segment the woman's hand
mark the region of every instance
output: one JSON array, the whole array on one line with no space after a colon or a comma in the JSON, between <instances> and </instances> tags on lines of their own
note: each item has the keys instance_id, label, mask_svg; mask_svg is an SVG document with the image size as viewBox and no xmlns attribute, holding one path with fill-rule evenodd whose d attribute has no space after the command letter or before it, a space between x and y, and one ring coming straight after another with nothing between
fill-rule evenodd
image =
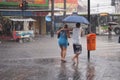
<instances>
[{"instance_id":1,"label":"woman's hand","mask_svg":"<svg viewBox=\"0 0 120 80\"><path fill-rule=\"evenodd\" d=\"M64 28L62 28L64 27L60 28L57 32L58 35Z\"/></svg>"}]
</instances>

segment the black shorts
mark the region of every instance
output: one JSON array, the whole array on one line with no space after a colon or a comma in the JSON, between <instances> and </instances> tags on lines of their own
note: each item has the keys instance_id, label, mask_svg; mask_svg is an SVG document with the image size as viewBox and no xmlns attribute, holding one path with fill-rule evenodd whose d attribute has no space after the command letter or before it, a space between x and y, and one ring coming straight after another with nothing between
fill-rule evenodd
<instances>
[{"instance_id":1,"label":"black shorts","mask_svg":"<svg viewBox=\"0 0 120 80\"><path fill-rule=\"evenodd\" d=\"M75 54L80 54L82 50L82 45L80 44L73 44L74 55Z\"/></svg>"}]
</instances>

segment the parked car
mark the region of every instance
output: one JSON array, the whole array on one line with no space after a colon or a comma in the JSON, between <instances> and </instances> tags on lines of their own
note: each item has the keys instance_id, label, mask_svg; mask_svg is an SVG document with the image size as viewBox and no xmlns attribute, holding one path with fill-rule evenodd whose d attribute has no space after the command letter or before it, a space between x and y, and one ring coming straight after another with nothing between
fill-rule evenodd
<instances>
[{"instance_id":1,"label":"parked car","mask_svg":"<svg viewBox=\"0 0 120 80\"><path fill-rule=\"evenodd\" d=\"M120 25L117 25L113 26L113 30L117 36L118 35L120 34Z\"/></svg>"}]
</instances>

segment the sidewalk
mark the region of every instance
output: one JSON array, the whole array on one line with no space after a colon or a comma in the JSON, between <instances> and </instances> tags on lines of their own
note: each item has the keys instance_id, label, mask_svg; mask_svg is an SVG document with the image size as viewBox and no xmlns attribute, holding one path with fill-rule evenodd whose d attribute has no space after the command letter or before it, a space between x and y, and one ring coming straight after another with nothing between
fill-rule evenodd
<instances>
[{"instance_id":1,"label":"sidewalk","mask_svg":"<svg viewBox=\"0 0 120 80\"><path fill-rule=\"evenodd\" d=\"M83 52L80 56L79 62L80 60L80 62L78 66L72 66L72 63L71 58L73 55L72 45L72 41L73 40L69 39L70 45L68 48L67 57L66 56L67 63L61 63L60 59L59 50L60 52L57 42L57 37L51 38L49 36L45 37L47 36L43 37L36 38L33 42L23 43L25 44L13 43L2 43L2 45L0 45L0 54L3 53L0 58L0 80L120 80L120 55L120 47L119 49L120 44L119 44L116 42L114 42L117 38L111 42L106 40L108 39L104 36L98 36L97 39L97 49L94 51L89 52L91 53L90 62L88 62L87 58L86 41L86 37L84 37L82 38L83 42ZM4 56L6 52L9 52L5 55L9 54L9 56ZM1 49L2 47L7 48L5 49ZM14 56L12 55L13 53L14 55Z\"/></svg>"}]
</instances>

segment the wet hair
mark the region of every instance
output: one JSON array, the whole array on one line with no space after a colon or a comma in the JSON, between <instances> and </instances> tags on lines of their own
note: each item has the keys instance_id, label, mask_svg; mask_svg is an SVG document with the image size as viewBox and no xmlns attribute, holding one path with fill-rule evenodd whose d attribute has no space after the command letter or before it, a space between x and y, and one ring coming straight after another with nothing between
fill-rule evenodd
<instances>
[{"instance_id":1,"label":"wet hair","mask_svg":"<svg viewBox=\"0 0 120 80\"><path fill-rule=\"evenodd\" d=\"M59 27L58 30L59 30L63 27Z\"/></svg>"},{"instance_id":2,"label":"wet hair","mask_svg":"<svg viewBox=\"0 0 120 80\"><path fill-rule=\"evenodd\" d=\"M65 24L64 28L68 28L68 26L69 25Z\"/></svg>"},{"instance_id":3,"label":"wet hair","mask_svg":"<svg viewBox=\"0 0 120 80\"><path fill-rule=\"evenodd\" d=\"M76 23L76 27L79 28L80 28L81 24L80 23Z\"/></svg>"}]
</instances>

